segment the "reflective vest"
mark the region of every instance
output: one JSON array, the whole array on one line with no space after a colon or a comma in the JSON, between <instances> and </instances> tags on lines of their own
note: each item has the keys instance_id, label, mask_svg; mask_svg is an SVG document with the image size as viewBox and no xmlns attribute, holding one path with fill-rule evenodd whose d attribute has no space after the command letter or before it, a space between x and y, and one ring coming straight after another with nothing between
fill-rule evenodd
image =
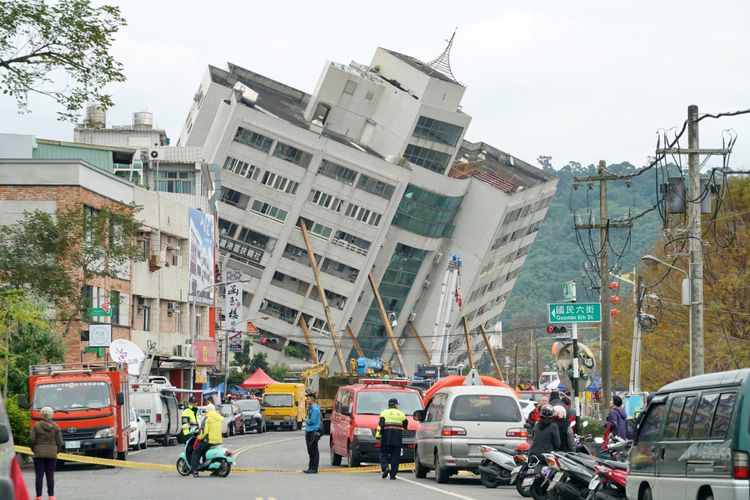
<instances>
[{"instance_id":1,"label":"reflective vest","mask_svg":"<svg viewBox=\"0 0 750 500\"><path fill-rule=\"evenodd\" d=\"M190 427L197 425L196 415L195 411L192 407L188 406L182 412L181 417L182 427L182 431L183 435L188 436L190 433Z\"/></svg>"},{"instance_id":2,"label":"reflective vest","mask_svg":"<svg viewBox=\"0 0 750 500\"><path fill-rule=\"evenodd\" d=\"M405 427L408 423L406 416L403 412L396 408L389 408L380 412L380 419L378 427L376 431L376 439L381 439L381 446L402 446L402 437Z\"/></svg>"}]
</instances>

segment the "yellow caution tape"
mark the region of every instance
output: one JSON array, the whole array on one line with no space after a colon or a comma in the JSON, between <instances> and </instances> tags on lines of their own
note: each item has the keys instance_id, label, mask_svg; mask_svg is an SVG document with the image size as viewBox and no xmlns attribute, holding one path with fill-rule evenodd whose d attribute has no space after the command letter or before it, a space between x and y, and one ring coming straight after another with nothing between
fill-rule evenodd
<instances>
[{"instance_id":1,"label":"yellow caution tape","mask_svg":"<svg viewBox=\"0 0 750 500\"><path fill-rule=\"evenodd\" d=\"M124 468L147 470L175 471L175 465L128 461L95 457L65 453L58 453L57 459L73 462ZM322 473L353 473L376 472L381 470L379 466L369 466L367 467L318 469ZM237 468L233 467L231 472L242 473L302 473L302 470L243 468ZM15 449L17 453L29 455L33 454L32 450L28 447L24 446L16 446ZM400 470L408 470L413 468L414 464L401 464Z\"/></svg>"}]
</instances>

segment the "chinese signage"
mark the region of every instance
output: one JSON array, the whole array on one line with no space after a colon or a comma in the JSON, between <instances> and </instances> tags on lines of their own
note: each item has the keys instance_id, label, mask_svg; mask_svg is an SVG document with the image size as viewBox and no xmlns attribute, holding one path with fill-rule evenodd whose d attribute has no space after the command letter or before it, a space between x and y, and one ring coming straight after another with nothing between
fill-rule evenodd
<instances>
[{"instance_id":1,"label":"chinese signage","mask_svg":"<svg viewBox=\"0 0 750 500\"><path fill-rule=\"evenodd\" d=\"M89 326L89 347L109 347L112 341L112 324L93 324Z\"/></svg>"},{"instance_id":2,"label":"chinese signage","mask_svg":"<svg viewBox=\"0 0 750 500\"><path fill-rule=\"evenodd\" d=\"M217 349L215 341L194 341L194 355L196 362L196 366L215 366L217 361Z\"/></svg>"},{"instance_id":3,"label":"chinese signage","mask_svg":"<svg viewBox=\"0 0 750 500\"><path fill-rule=\"evenodd\" d=\"M248 259L253 262L260 263L262 259L264 252L253 247L223 236L221 236L219 240L219 246L220 248L243 258Z\"/></svg>"},{"instance_id":4,"label":"chinese signage","mask_svg":"<svg viewBox=\"0 0 750 500\"><path fill-rule=\"evenodd\" d=\"M195 382L200 384L207 383L208 381L207 368L203 367L200 367L196 369L195 374Z\"/></svg>"},{"instance_id":5,"label":"chinese signage","mask_svg":"<svg viewBox=\"0 0 750 500\"><path fill-rule=\"evenodd\" d=\"M189 208L190 229L189 252L189 271L188 298L204 305L211 305L213 301L213 292L212 288L214 265L214 220L212 216L197 209Z\"/></svg>"},{"instance_id":6,"label":"chinese signage","mask_svg":"<svg viewBox=\"0 0 750 500\"><path fill-rule=\"evenodd\" d=\"M554 304L549 304L548 317L550 323L592 323L601 322L601 305L598 303L570 303Z\"/></svg>"},{"instance_id":7,"label":"chinese signage","mask_svg":"<svg viewBox=\"0 0 750 500\"><path fill-rule=\"evenodd\" d=\"M237 282L231 282L226 285L226 309L225 313L226 317L226 336L228 344L229 352L242 352L243 343L242 332L243 315L242 306L242 284Z\"/></svg>"}]
</instances>

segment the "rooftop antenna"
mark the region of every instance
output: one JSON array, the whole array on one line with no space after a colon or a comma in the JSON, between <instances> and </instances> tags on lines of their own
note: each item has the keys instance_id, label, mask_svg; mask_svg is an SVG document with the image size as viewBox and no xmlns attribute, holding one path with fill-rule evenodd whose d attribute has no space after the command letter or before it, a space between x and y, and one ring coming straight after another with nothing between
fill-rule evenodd
<instances>
[{"instance_id":1,"label":"rooftop antenna","mask_svg":"<svg viewBox=\"0 0 750 500\"><path fill-rule=\"evenodd\" d=\"M442 54L432 61L426 63L426 66L448 77L456 83L463 86L455 77L452 72L450 64L450 53L457 29L457 26L449 40L445 40L448 44Z\"/></svg>"}]
</instances>

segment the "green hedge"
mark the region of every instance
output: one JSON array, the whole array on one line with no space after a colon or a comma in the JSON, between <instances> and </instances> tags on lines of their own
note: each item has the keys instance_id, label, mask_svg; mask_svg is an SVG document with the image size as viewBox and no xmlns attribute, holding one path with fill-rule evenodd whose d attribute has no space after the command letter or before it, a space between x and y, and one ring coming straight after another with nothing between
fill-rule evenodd
<instances>
[{"instance_id":1,"label":"green hedge","mask_svg":"<svg viewBox=\"0 0 750 500\"><path fill-rule=\"evenodd\" d=\"M590 434L594 437L601 437L604 432L604 425L602 421L598 419L587 417L581 417L580 421L581 429L577 429L579 434ZM588 422L588 425L583 429L583 422Z\"/></svg>"},{"instance_id":2,"label":"green hedge","mask_svg":"<svg viewBox=\"0 0 750 500\"><path fill-rule=\"evenodd\" d=\"M19 408L18 403L18 395L7 397L5 403L11 427L14 443L18 445L28 445L30 428L30 411Z\"/></svg>"}]
</instances>

